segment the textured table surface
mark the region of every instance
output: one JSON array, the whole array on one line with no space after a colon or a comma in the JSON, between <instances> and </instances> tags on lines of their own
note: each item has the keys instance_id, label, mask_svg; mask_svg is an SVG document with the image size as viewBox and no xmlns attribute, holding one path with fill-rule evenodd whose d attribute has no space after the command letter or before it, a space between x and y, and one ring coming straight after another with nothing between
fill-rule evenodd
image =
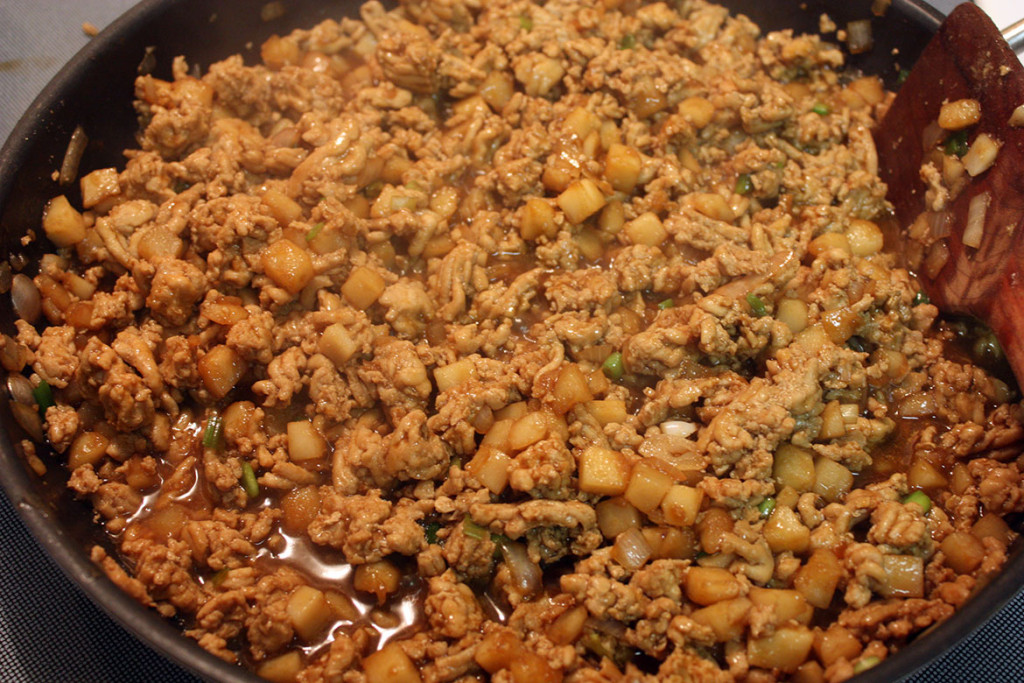
<instances>
[{"instance_id":1,"label":"textured table surface","mask_svg":"<svg viewBox=\"0 0 1024 683\"><path fill-rule=\"evenodd\" d=\"M8 500L0 493L0 680L13 683L53 681L114 683L144 681L151 683L197 680L144 645L93 605L41 550L15 514ZM84 21L102 28L133 4L132 0L0 0L0 140L5 140L18 119L47 81L88 39L81 27ZM1024 681L1024 595L1019 594L990 623L906 681L916 683L937 683L949 681ZM982 3L1001 18L1024 12L1019 0L986 0ZM956 0L935 0L940 9L949 10Z\"/></svg>"}]
</instances>

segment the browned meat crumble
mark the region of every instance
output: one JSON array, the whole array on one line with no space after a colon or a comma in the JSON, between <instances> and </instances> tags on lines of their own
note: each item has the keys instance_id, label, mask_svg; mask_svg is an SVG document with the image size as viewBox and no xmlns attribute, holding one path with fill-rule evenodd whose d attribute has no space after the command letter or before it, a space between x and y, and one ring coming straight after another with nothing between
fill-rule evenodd
<instances>
[{"instance_id":1,"label":"browned meat crumble","mask_svg":"<svg viewBox=\"0 0 1024 683\"><path fill-rule=\"evenodd\" d=\"M843 680L876 664L961 605L1003 562L1014 535L1002 516L1024 511L1021 408L1012 388L969 352L969 328L942 322L885 240L890 224L871 133L891 98L876 78L844 75L842 51L814 37L762 32L747 19L705 2L403 0L393 12L368 1L359 20L344 18L266 41L259 66L231 57L198 78L179 57L170 83L145 75L135 83L141 132L123 170L103 169L82 177L82 206L55 198L43 224L54 246L31 281L42 302L2 344L2 360L46 408L43 422L26 403L16 404L17 418L67 462L70 488L92 503L118 552L94 548L93 557L124 590L180 624L204 649L274 681L367 683Z\"/></svg>"}]
</instances>

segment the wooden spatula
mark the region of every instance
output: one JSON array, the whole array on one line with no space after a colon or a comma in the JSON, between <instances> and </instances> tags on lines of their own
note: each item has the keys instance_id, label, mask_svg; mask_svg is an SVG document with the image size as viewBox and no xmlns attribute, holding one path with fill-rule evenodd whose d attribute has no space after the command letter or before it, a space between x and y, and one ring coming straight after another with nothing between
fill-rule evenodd
<instances>
[{"instance_id":1,"label":"wooden spatula","mask_svg":"<svg viewBox=\"0 0 1024 683\"><path fill-rule=\"evenodd\" d=\"M984 133L1001 144L993 166L968 180L966 187L941 211L930 213L915 229L920 234L924 225L929 227L923 240L905 239L904 252L932 301L945 312L972 315L987 323L997 336L1019 383L1024 384L1024 128L1008 124L1015 109L1024 103L1024 68L990 19L974 4L964 3L954 9L919 58L875 134L880 172L900 226L911 227L926 209L926 186L921 174L921 165L941 144L936 122L943 102L975 98L981 105L981 121L967 129L969 144ZM976 215L987 193L988 205L981 220L973 220L974 230L963 241L972 199L982 195L975 203ZM975 228L981 223L980 240Z\"/></svg>"}]
</instances>

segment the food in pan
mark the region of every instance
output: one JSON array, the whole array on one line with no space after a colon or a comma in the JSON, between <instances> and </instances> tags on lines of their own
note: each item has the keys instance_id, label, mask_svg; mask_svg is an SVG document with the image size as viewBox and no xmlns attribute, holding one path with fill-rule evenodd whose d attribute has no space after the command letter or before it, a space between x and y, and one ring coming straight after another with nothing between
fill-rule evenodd
<instances>
[{"instance_id":1,"label":"food in pan","mask_svg":"<svg viewBox=\"0 0 1024 683\"><path fill-rule=\"evenodd\" d=\"M893 234L871 134L891 97L877 78L846 73L842 49L815 37L761 32L749 20L698 0L670 3L408 2L391 11L369 1L358 19L342 18L265 42L258 66L233 56L200 72L178 58L170 81L142 75L135 84L141 132L122 169L97 169L80 178L80 197L55 196L41 219L50 252L11 280L18 330L0 349L30 464L68 467L70 488L92 504L111 541L92 556L123 589L177 623L205 649L274 681L770 681L841 681L875 665L955 610L1003 564L1014 534L1002 516L1024 510L1020 468L1021 411L992 334L963 321L942 321L892 248Z\"/></svg>"}]
</instances>

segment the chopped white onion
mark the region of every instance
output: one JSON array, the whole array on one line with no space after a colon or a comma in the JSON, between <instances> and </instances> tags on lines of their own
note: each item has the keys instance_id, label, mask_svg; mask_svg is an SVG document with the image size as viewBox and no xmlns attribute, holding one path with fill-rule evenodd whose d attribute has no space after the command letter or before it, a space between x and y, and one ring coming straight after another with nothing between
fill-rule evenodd
<instances>
[{"instance_id":1,"label":"chopped white onion","mask_svg":"<svg viewBox=\"0 0 1024 683\"><path fill-rule=\"evenodd\" d=\"M697 431L697 425L691 422L678 420L661 422L660 427L663 433L670 436L675 436L688 437Z\"/></svg>"},{"instance_id":2,"label":"chopped white onion","mask_svg":"<svg viewBox=\"0 0 1024 683\"><path fill-rule=\"evenodd\" d=\"M929 211L927 215L928 224L930 229L929 233L932 239L941 239L949 236L951 232L951 214L945 211L933 212Z\"/></svg>"},{"instance_id":3,"label":"chopped white onion","mask_svg":"<svg viewBox=\"0 0 1024 683\"><path fill-rule=\"evenodd\" d=\"M967 171L972 177L977 176L987 170L993 165L998 154L1000 143L987 134L981 133L976 138L962 160Z\"/></svg>"},{"instance_id":4,"label":"chopped white onion","mask_svg":"<svg viewBox=\"0 0 1024 683\"><path fill-rule=\"evenodd\" d=\"M962 243L966 246L974 248L981 246L985 221L991 198L989 192L982 192L972 198L969 205L966 223L961 239Z\"/></svg>"},{"instance_id":5,"label":"chopped white onion","mask_svg":"<svg viewBox=\"0 0 1024 683\"><path fill-rule=\"evenodd\" d=\"M847 27L848 36L847 43L849 51L853 54L858 54L869 51L873 45L872 29L870 20L865 19L848 22Z\"/></svg>"},{"instance_id":6,"label":"chopped white onion","mask_svg":"<svg viewBox=\"0 0 1024 683\"><path fill-rule=\"evenodd\" d=\"M641 567L653 554L650 546L640 529L633 527L619 534L616 538L612 553L615 560L624 567L631 570L635 570Z\"/></svg>"},{"instance_id":7,"label":"chopped white onion","mask_svg":"<svg viewBox=\"0 0 1024 683\"><path fill-rule=\"evenodd\" d=\"M7 380L7 387L11 398L16 402L32 406L36 406L36 401L33 392L33 388L29 380L24 376L20 374L10 374Z\"/></svg>"},{"instance_id":8,"label":"chopped white onion","mask_svg":"<svg viewBox=\"0 0 1024 683\"><path fill-rule=\"evenodd\" d=\"M523 544L510 541L503 541L499 545L503 558L510 572L513 584L527 595L532 595L538 592L542 585L542 572L540 567L529 558L526 548Z\"/></svg>"},{"instance_id":9,"label":"chopped white onion","mask_svg":"<svg viewBox=\"0 0 1024 683\"><path fill-rule=\"evenodd\" d=\"M34 282L26 275L19 273L12 278L11 296L14 312L23 320L33 324L38 318L41 312L41 296Z\"/></svg>"},{"instance_id":10,"label":"chopped white onion","mask_svg":"<svg viewBox=\"0 0 1024 683\"><path fill-rule=\"evenodd\" d=\"M1024 103L1014 109L1008 121L1008 125L1015 127L1024 127Z\"/></svg>"},{"instance_id":11,"label":"chopped white onion","mask_svg":"<svg viewBox=\"0 0 1024 683\"><path fill-rule=\"evenodd\" d=\"M66 149L59 174L59 181L61 185L69 185L74 182L77 177L80 163L88 142L88 138L83 129L80 125L74 129Z\"/></svg>"}]
</instances>

